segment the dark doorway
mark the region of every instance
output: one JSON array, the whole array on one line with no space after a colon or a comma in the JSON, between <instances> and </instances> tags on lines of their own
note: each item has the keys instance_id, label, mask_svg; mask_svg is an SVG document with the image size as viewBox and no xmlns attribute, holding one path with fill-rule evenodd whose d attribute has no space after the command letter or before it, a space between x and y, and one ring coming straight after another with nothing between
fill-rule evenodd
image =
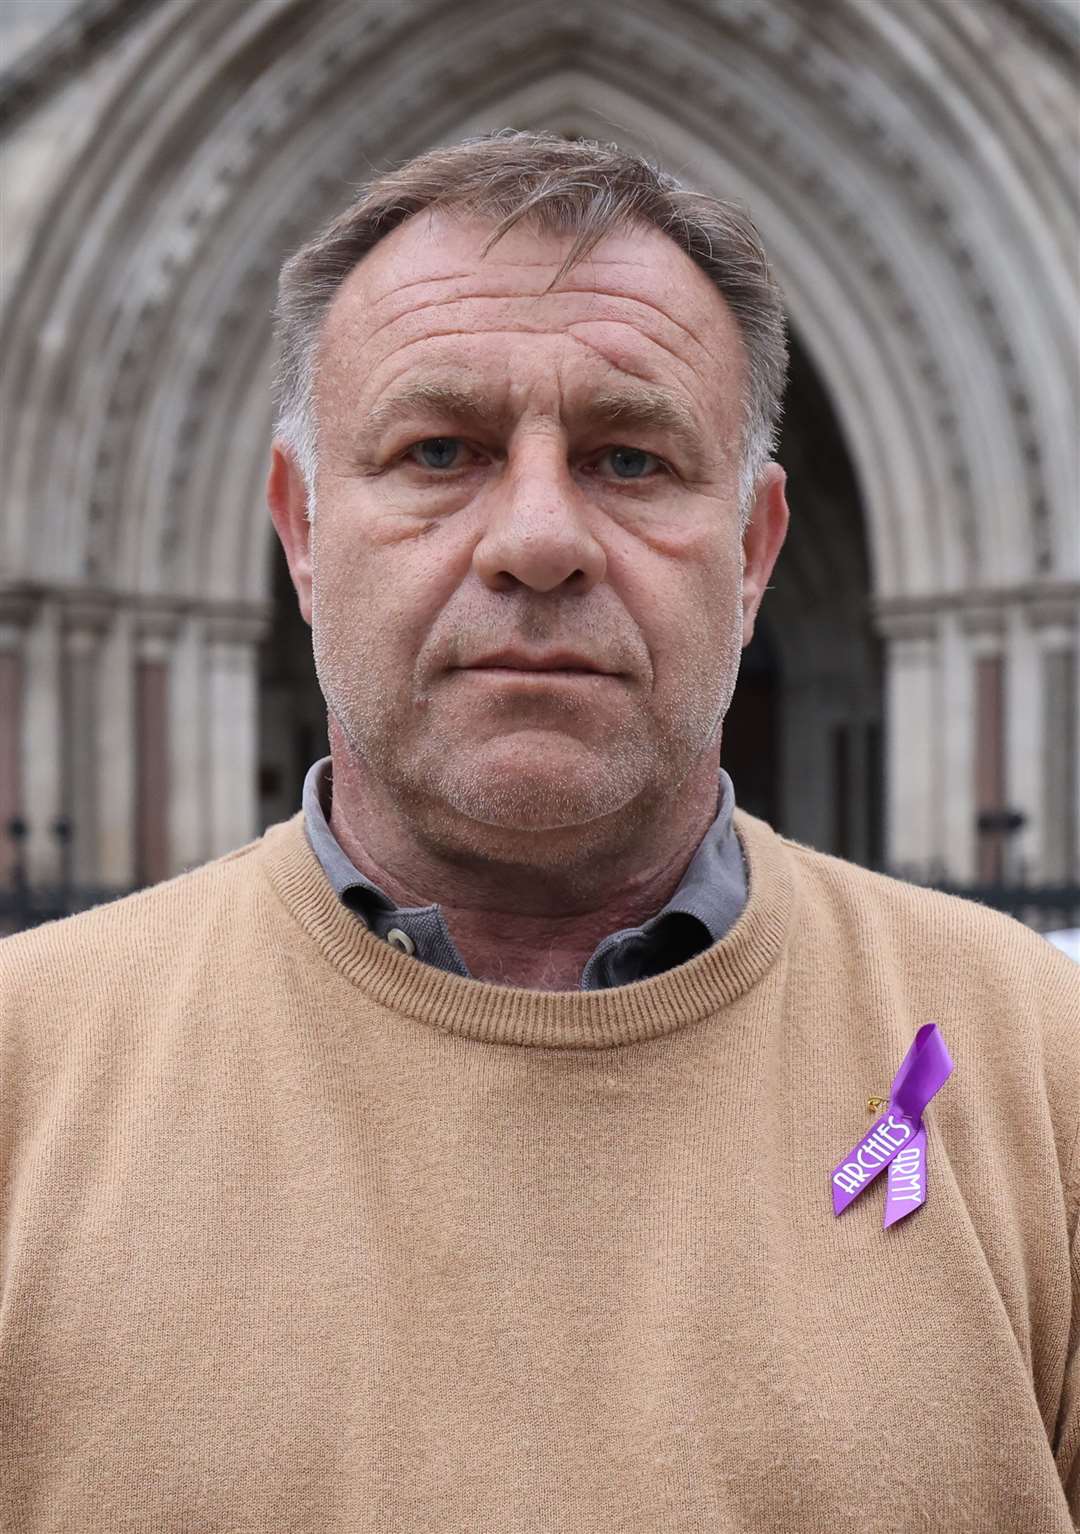
<instances>
[{"instance_id":1,"label":"dark doorway","mask_svg":"<svg viewBox=\"0 0 1080 1534\"><path fill-rule=\"evenodd\" d=\"M759 622L751 643L743 653L737 688L723 725L722 740L722 765L732 778L738 805L749 813L767 821L782 831L779 708L781 692L779 661L765 625Z\"/></svg>"},{"instance_id":2,"label":"dark doorway","mask_svg":"<svg viewBox=\"0 0 1080 1534\"><path fill-rule=\"evenodd\" d=\"M799 841L872 866L881 858L883 801L881 778L882 660L871 612L871 573L862 502L854 467L827 389L799 337L794 334L783 430L777 456L787 471L792 524L761 609L754 641L744 654L739 683L724 727L722 761L734 780L737 803Z\"/></svg>"},{"instance_id":3,"label":"dark doorway","mask_svg":"<svg viewBox=\"0 0 1080 1534\"><path fill-rule=\"evenodd\" d=\"M311 632L301 614L280 542L273 536L270 556L273 562L273 618L270 632L260 651L259 816L262 827L291 816L300 808L303 780L310 764L328 753L325 705L317 682L312 651Z\"/></svg>"}]
</instances>

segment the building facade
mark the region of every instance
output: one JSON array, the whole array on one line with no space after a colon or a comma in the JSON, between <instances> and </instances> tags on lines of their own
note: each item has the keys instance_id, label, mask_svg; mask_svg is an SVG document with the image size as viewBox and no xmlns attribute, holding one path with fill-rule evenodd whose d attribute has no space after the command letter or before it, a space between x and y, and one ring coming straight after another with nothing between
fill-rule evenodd
<instances>
[{"instance_id":1,"label":"building facade","mask_svg":"<svg viewBox=\"0 0 1080 1534\"><path fill-rule=\"evenodd\" d=\"M435 144L494 127L541 127L619 142L752 209L789 299L794 361L782 448L794 521L724 735L738 799L802 841L898 871L960 882L1011 875L1062 883L1080 875L1080 467L1078 463L1077 88L1080 31L1072 5L1045 0L469 0L59 0L51 25L19 3L1 23L0 146L4 207L0 404L0 824L22 819L29 875L119 888L164 877L237 846L298 807L299 775L326 740L306 629L297 615L262 497L270 437L271 311L280 261L344 204L371 170Z\"/></svg>"}]
</instances>

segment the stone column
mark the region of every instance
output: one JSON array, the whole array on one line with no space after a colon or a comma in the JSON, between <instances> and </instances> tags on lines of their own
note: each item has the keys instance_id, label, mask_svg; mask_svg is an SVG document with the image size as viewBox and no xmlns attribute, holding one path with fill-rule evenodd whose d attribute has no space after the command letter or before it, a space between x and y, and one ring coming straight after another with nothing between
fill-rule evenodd
<instances>
[{"instance_id":1,"label":"stone column","mask_svg":"<svg viewBox=\"0 0 1080 1534\"><path fill-rule=\"evenodd\" d=\"M940 730L941 796L941 856L948 879L961 883L973 881L975 874L975 797L974 792L975 754L974 730L975 714L975 678L970 634L959 613L946 611L940 618L941 695L940 714L935 726Z\"/></svg>"},{"instance_id":2,"label":"stone column","mask_svg":"<svg viewBox=\"0 0 1080 1534\"><path fill-rule=\"evenodd\" d=\"M202 615L190 614L181 619L171 653L168 695L169 713L169 836L171 873L176 874L202 864L208 857L210 824L208 784L208 689L205 623Z\"/></svg>"},{"instance_id":3,"label":"stone column","mask_svg":"<svg viewBox=\"0 0 1080 1534\"><path fill-rule=\"evenodd\" d=\"M1007 689L1007 672L1004 648L1004 625L1001 613L972 611L964 615L970 633L974 680L974 808L976 820L983 814L997 814L1007 809L1009 789L1006 775L1005 728ZM998 882L1012 871L1007 866L1007 844L1004 832L979 832L976 826L975 876L980 883Z\"/></svg>"},{"instance_id":4,"label":"stone column","mask_svg":"<svg viewBox=\"0 0 1080 1534\"><path fill-rule=\"evenodd\" d=\"M24 815L30 829L26 845L27 874L32 884L56 884L61 876L60 846L53 829L63 810L63 736L61 658L61 617L59 603L52 598L39 601L26 635L23 677L23 719L21 769Z\"/></svg>"},{"instance_id":5,"label":"stone column","mask_svg":"<svg viewBox=\"0 0 1080 1534\"><path fill-rule=\"evenodd\" d=\"M1080 602L1074 599L1040 600L1032 611L1032 626L1038 658L1040 792L1043 809L1037 868L1039 879L1050 884L1080 882Z\"/></svg>"},{"instance_id":6,"label":"stone column","mask_svg":"<svg viewBox=\"0 0 1080 1534\"><path fill-rule=\"evenodd\" d=\"M886 859L891 869L923 878L942 860L942 840L938 833L937 794L939 786L940 708L939 645L936 622L931 614L892 615L881 624L886 641L885 673Z\"/></svg>"},{"instance_id":7,"label":"stone column","mask_svg":"<svg viewBox=\"0 0 1080 1534\"><path fill-rule=\"evenodd\" d=\"M206 855L213 859L251 840L257 835L257 758L258 683L257 644L265 626L262 621L243 615L214 615L207 622L208 774L209 830Z\"/></svg>"},{"instance_id":8,"label":"stone column","mask_svg":"<svg viewBox=\"0 0 1080 1534\"><path fill-rule=\"evenodd\" d=\"M115 609L100 648L99 692L96 737L99 784L99 859L100 881L105 887L122 889L135 883L135 687L134 616L128 608Z\"/></svg>"},{"instance_id":9,"label":"stone column","mask_svg":"<svg viewBox=\"0 0 1080 1534\"><path fill-rule=\"evenodd\" d=\"M1024 814L1024 825L1009 837L1007 875L1023 879L1037 878L1042 860L1046 806L1043 781L1045 752L1054 748L1046 734L1045 703L1042 658L1027 604L1014 601L1005 616L1004 650L1005 680L1004 777L1008 807Z\"/></svg>"},{"instance_id":10,"label":"stone column","mask_svg":"<svg viewBox=\"0 0 1080 1534\"><path fill-rule=\"evenodd\" d=\"M64 742L63 807L70 824L70 871L74 884L90 886L99 884L101 825L101 776L104 766L98 748L98 721L102 670L100 654L102 636L109 626L109 611L104 605L80 602L68 606L64 612L63 697Z\"/></svg>"},{"instance_id":11,"label":"stone column","mask_svg":"<svg viewBox=\"0 0 1080 1534\"><path fill-rule=\"evenodd\" d=\"M169 665L176 620L169 613L141 612L138 619L134 686L135 704L135 865L137 881L144 886L166 879L171 869L169 838L170 767Z\"/></svg>"},{"instance_id":12,"label":"stone column","mask_svg":"<svg viewBox=\"0 0 1080 1534\"><path fill-rule=\"evenodd\" d=\"M9 822L24 814L22 766L24 717L24 663L23 652L26 626L30 611L28 599L7 593L0 596L0 885L6 884L12 876L16 857L15 841L8 834Z\"/></svg>"}]
</instances>

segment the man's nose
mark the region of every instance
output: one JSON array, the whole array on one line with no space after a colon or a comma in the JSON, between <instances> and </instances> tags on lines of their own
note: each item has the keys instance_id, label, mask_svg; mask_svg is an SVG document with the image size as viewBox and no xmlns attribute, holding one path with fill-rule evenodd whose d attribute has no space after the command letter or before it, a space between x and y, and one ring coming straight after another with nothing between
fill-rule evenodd
<instances>
[{"instance_id":1,"label":"man's nose","mask_svg":"<svg viewBox=\"0 0 1080 1534\"><path fill-rule=\"evenodd\" d=\"M484 532L475 549L472 563L483 581L494 590L508 590L518 583L540 592L552 591L565 583L581 595L605 578L607 557L590 524L588 504L567 463L565 445L554 433L513 446L504 472L487 497L487 518Z\"/></svg>"}]
</instances>

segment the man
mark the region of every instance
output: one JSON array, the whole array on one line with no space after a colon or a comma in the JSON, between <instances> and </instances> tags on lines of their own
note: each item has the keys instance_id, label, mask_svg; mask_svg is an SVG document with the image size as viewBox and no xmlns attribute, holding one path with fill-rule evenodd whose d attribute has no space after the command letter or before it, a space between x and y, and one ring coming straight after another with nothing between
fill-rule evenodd
<instances>
[{"instance_id":1,"label":"man","mask_svg":"<svg viewBox=\"0 0 1080 1534\"><path fill-rule=\"evenodd\" d=\"M1080 1506L1080 1310L1076 1296L1080 1023L1073 966L1018 923L796 847L734 808L719 756L723 717L787 523L783 470L769 460L786 367L781 303L752 224L612 148L513 133L433 152L378 180L282 272L280 414L267 489L329 706L331 756L308 774L302 813L227 858L120 903L5 943L0 950L4 1191L0 1465L11 1530L600 1531L1067 1530Z\"/></svg>"}]
</instances>

